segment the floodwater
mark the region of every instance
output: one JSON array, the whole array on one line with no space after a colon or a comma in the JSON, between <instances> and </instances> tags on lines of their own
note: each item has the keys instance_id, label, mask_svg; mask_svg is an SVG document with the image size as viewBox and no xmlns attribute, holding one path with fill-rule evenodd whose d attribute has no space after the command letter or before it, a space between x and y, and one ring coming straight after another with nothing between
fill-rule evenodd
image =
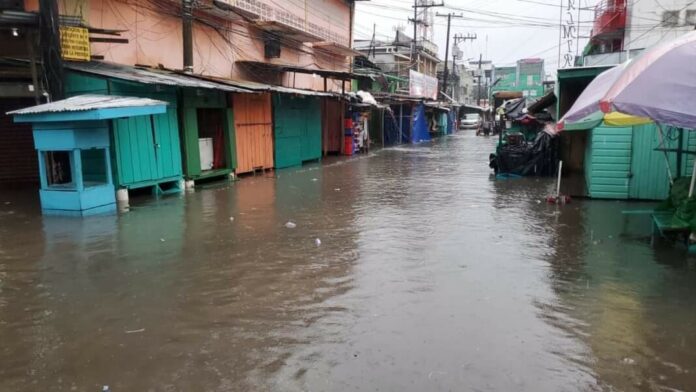
<instances>
[{"instance_id":1,"label":"floodwater","mask_svg":"<svg viewBox=\"0 0 696 392\"><path fill-rule=\"evenodd\" d=\"M541 202L554 186L549 180L528 179L495 181L485 165L495 140L461 134L424 145L385 149L364 157L282 171L172 197L135 199L131 212L118 216L81 219L40 217L34 193L0 193L0 391L99 391L106 384L115 391L696 391L696 267L683 252L668 246L650 247L650 222L645 215L623 215L621 210L649 208L643 204L584 200L560 207Z\"/></svg>"}]
</instances>

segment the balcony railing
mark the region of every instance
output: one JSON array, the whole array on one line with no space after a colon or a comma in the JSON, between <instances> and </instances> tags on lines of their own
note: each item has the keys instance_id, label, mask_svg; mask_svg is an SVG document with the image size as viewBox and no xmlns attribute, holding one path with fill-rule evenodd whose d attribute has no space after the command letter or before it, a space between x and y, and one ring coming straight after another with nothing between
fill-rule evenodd
<instances>
[{"instance_id":1,"label":"balcony railing","mask_svg":"<svg viewBox=\"0 0 696 392\"><path fill-rule=\"evenodd\" d=\"M438 52L438 46L434 43L424 38L422 38L422 39L418 41L418 47L432 55L437 56Z\"/></svg>"},{"instance_id":2,"label":"balcony railing","mask_svg":"<svg viewBox=\"0 0 696 392\"><path fill-rule=\"evenodd\" d=\"M627 11L626 0L603 0L595 7L595 16L592 35L594 38L602 35L607 35L620 32L625 29L626 23Z\"/></svg>"},{"instance_id":3,"label":"balcony railing","mask_svg":"<svg viewBox=\"0 0 696 392\"><path fill-rule=\"evenodd\" d=\"M253 19L263 22L277 22L295 29L304 31L310 34L321 38L326 41L333 42L343 45L350 45L347 36L334 32L329 29L298 16L279 7L275 7L261 0L221 0L219 1L243 13Z\"/></svg>"}]
</instances>

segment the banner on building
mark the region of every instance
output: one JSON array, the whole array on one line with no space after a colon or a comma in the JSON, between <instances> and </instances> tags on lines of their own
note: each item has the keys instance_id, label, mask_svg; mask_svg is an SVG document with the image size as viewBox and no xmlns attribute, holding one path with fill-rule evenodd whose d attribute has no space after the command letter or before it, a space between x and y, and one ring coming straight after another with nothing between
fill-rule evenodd
<instances>
[{"instance_id":1,"label":"banner on building","mask_svg":"<svg viewBox=\"0 0 696 392\"><path fill-rule=\"evenodd\" d=\"M64 60L77 61L90 61L91 55L90 51L89 34L88 29L79 27L60 26L60 39L62 56Z\"/></svg>"},{"instance_id":2,"label":"banner on building","mask_svg":"<svg viewBox=\"0 0 696 392\"><path fill-rule=\"evenodd\" d=\"M427 98L437 100L438 96L438 82L437 78L433 77L411 70L409 72L409 94L410 96Z\"/></svg>"}]
</instances>

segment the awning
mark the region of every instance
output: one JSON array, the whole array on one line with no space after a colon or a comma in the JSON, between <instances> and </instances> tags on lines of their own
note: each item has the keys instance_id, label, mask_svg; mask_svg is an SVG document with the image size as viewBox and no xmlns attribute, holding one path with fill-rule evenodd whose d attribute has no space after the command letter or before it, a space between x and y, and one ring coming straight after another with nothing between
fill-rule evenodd
<instances>
[{"instance_id":1,"label":"awning","mask_svg":"<svg viewBox=\"0 0 696 392\"><path fill-rule=\"evenodd\" d=\"M167 70L130 66L106 62L65 62L65 68L75 71L146 84L151 85L161 85L208 89L219 90L229 92L252 92L249 90L222 83L206 80L190 75L186 75Z\"/></svg>"},{"instance_id":2,"label":"awning","mask_svg":"<svg viewBox=\"0 0 696 392\"><path fill-rule=\"evenodd\" d=\"M241 60L236 62L243 65L247 65L255 67L259 67L278 72L290 72L308 74L314 74L323 77L339 80L349 81L353 79L370 79L370 77L365 75L344 71L325 70L313 68L305 68L287 64L276 64L250 60Z\"/></svg>"},{"instance_id":3,"label":"awning","mask_svg":"<svg viewBox=\"0 0 696 392\"><path fill-rule=\"evenodd\" d=\"M507 100L509 99L513 99L522 98L523 96L523 92L521 91L499 91L492 94L495 98Z\"/></svg>"},{"instance_id":4,"label":"awning","mask_svg":"<svg viewBox=\"0 0 696 392\"><path fill-rule=\"evenodd\" d=\"M554 92L550 91L535 102L528 106L528 112L532 114L537 113L552 106L557 103L557 98Z\"/></svg>"},{"instance_id":5,"label":"awning","mask_svg":"<svg viewBox=\"0 0 696 392\"><path fill-rule=\"evenodd\" d=\"M467 109L471 109L477 111L483 112L487 110L488 109L480 106L468 104L464 104L464 105L460 106Z\"/></svg>"},{"instance_id":6,"label":"awning","mask_svg":"<svg viewBox=\"0 0 696 392\"><path fill-rule=\"evenodd\" d=\"M455 106L460 106L460 104L455 100L451 97L445 93L444 92L440 92L441 94Z\"/></svg>"},{"instance_id":7,"label":"awning","mask_svg":"<svg viewBox=\"0 0 696 392\"><path fill-rule=\"evenodd\" d=\"M431 108L448 112L452 109L445 104L440 102L425 102L424 105Z\"/></svg>"}]
</instances>

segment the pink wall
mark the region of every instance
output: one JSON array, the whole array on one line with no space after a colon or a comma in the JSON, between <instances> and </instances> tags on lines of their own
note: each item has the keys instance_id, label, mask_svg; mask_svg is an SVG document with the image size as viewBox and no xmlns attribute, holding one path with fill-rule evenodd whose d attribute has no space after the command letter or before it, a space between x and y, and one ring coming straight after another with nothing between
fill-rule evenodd
<instances>
[{"instance_id":1,"label":"pink wall","mask_svg":"<svg viewBox=\"0 0 696 392\"><path fill-rule=\"evenodd\" d=\"M121 35L130 41L126 44L92 43L92 55L103 55L105 60L129 65L140 64L155 66L161 64L168 68L183 69L181 17L175 5L179 2L170 1L171 7L162 6L162 1L140 0L60 0L61 13L80 12L91 27L128 30ZM205 19L218 28L216 30L199 22L194 22L194 72L203 74L227 78L269 82L304 88L323 89L323 79L301 74L287 74L282 80L267 72L234 64L241 60L265 61L263 54L264 49L260 30L248 26L247 22L239 18L225 18L208 14ZM347 45L350 34L349 6L342 0L262 0L272 7L285 10L304 20L345 38ZM332 70L349 70L349 60L342 56L333 56L320 52L315 52L308 44L298 48L281 47L281 58L269 62ZM329 81L329 89L340 89L340 84ZM25 0L28 8L34 7L38 0Z\"/></svg>"}]
</instances>

